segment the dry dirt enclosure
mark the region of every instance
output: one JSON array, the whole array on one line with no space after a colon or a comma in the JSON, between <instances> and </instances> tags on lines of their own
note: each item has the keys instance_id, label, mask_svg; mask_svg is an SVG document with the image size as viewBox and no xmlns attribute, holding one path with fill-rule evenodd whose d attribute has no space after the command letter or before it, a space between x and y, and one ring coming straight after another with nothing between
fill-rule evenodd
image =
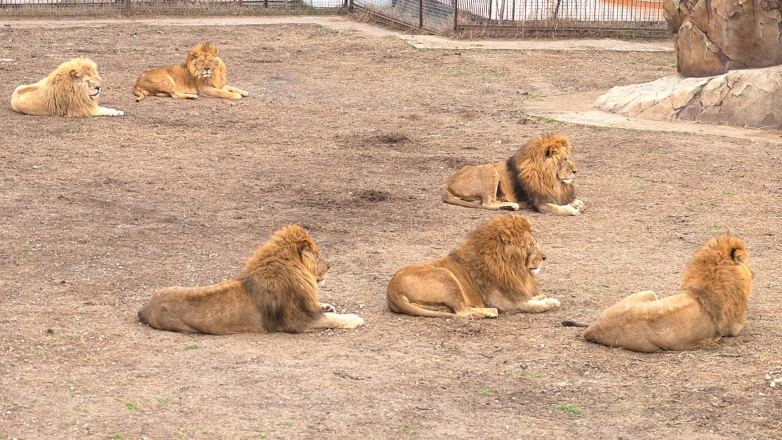
<instances>
[{"instance_id":1,"label":"dry dirt enclosure","mask_svg":"<svg viewBox=\"0 0 782 440\"><path fill-rule=\"evenodd\" d=\"M780 282L782 278L780 144L678 132L655 132L561 124L529 113L527 104L556 94L606 90L611 86L651 80L673 72L671 53L416 50L397 38L305 25L178 27L122 24L62 29L0 29L0 94L5 101L0 116L0 438L158 438L162 439L343 438L782 438L782 384L772 389L765 375L782 377ZM532 136L554 131L570 136L579 173L576 180L588 210L577 219L526 212L548 257L539 278L546 294L561 300L561 309L539 315L501 315L498 319L465 321L415 318L390 314L383 298L387 283L398 267L445 254L477 226L499 214L442 204L439 191L449 175L462 166L504 159ZM289 223L303 223L333 265L321 297L348 312L362 314L367 325L357 330L303 334L211 336L158 332L138 323L136 312L155 290L170 285L203 285L231 277L276 228ZM651 288L663 296L676 293L684 264L707 239L725 231L743 237L757 272L748 323L741 335L689 353L639 354L585 343L578 330L558 326L566 318L588 321L628 293ZM126 111L124 117L73 119L20 116L7 103L15 85L38 81L61 61L83 54L97 61L103 80L102 105ZM216 42L229 69L229 83L250 91L250 98L235 102L205 98L191 101L152 98L136 104L130 89L142 69L180 62L196 42Z\"/></svg>"}]
</instances>

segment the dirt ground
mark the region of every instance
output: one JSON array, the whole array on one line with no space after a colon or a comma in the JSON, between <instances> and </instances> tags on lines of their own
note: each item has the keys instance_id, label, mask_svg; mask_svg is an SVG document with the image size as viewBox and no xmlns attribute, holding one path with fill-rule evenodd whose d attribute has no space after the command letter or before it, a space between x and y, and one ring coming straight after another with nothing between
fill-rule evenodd
<instances>
[{"instance_id":1,"label":"dirt ground","mask_svg":"<svg viewBox=\"0 0 782 440\"><path fill-rule=\"evenodd\" d=\"M405 439L410 438L747 438L782 438L782 383L773 389L765 376L782 377L781 269L782 265L780 143L690 133L672 126L669 132L594 127L557 122L530 111L532 102L656 79L675 71L671 52L418 50L397 38L306 24L187 27L117 24L98 28L0 29L0 95L6 100L0 118L0 438L230 439L277 438ZM504 315L492 320L446 320L395 315L387 309L384 295L388 281L399 267L446 254L472 230L499 213L443 205L439 195L447 177L463 165L503 160L531 137L546 132L565 133L573 144L579 195L588 208L582 216L563 218L525 210L548 257L539 277L546 295L560 299L562 308L539 315ZM366 319L362 329L304 334L209 336L156 331L138 322L137 312L155 290L171 285L204 285L232 277L275 229L290 222L305 225L332 266L321 299ZM663 296L676 293L685 263L711 236L728 231L744 239L757 275L744 332L697 351L641 354L586 343L577 329L560 327L562 319L589 321L628 293L651 288ZM13 114L7 102L15 85L38 81L62 61L81 54L97 61L103 80L102 105L123 110L125 117L74 119ZM229 83L250 91L250 97L236 102L204 98L192 101L152 98L136 104L130 88L143 69L182 62L190 47L203 41L216 42L229 69Z\"/></svg>"}]
</instances>

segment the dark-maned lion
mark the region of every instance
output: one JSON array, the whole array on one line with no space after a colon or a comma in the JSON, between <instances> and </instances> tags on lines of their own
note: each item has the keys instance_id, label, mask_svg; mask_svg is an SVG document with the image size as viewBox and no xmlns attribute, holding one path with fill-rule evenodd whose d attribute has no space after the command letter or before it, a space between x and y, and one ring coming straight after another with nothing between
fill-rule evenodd
<instances>
[{"instance_id":1,"label":"dark-maned lion","mask_svg":"<svg viewBox=\"0 0 782 440\"><path fill-rule=\"evenodd\" d=\"M218 50L214 45L207 43L195 46L191 51L183 64L171 66L164 68L145 70L136 81L134 88L134 93L139 101L148 95L165 96L194 99L200 95L237 100L250 95L248 92L226 84L227 67L218 56Z\"/></svg>"},{"instance_id":2,"label":"dark-maned lion","mask_svg":"<svg viewBox=\"0 0 782 440\"><path fill-rule=\"evenodd\" d=\"M155 293L139 313L139 319L154 328L163 330L212 334L285 332L296 333L328 328L357 328L363 324L362 318L355 315L342 315L323 311L334 307L318 302L317 285L325 280L329 266L306 231L301 226L291 225L280 229L248 260L239 275L232 279L211 286L190 288L180 287L166 288Z\"/></svg>"},{"instance_id":3,"label":"dark-maned lion","mask_svg":"<svg viewBox=\"0 0 782 440\"><path fill-rule=\"evenodd\" d=\"M101 88L101 79L98 74L96 64L88 58L75 58L61 64L45 78L36 83L27 85L20 85L14 91L11 98L11 107L16 112L29 115L42 116L84 117L93 116L120 116L125 114L121 111L99 106L97 101L99 97Z\"/></svg>"},{"instance_id":4,"label":"dark-maned lion","mask_svg":"<svg viewBox=\"0 0 782 440\"><path fill-rule=\"evenodd\" d=\"M544 135L533 139L505 161L490 164L464 167L455 173L448 181L443 191L443 202L466 207L496 210L503 209L517 210L526 207L531 207L540 212L549 212L565 215L578 215L586 209L584 203L575 197L575 187L572 181L578 169L571 158L571 146L566 136L554 135Z\"/></svg>"},{"instance_id":5,"label":"dark-maned lion","mask_svg":"<svg viewBox=\"0 0 782 440\"><path fill-rule=\"evenodd\" d=\"M748 299L751 295L754 270L748 266L748 252L739 238L726 234L709 240L695 255L686 268L682 277L680 294L660 299L651 291L640 292L629 296L604 311L583 333L586 340L613 347L618 347L641 352L654 352L668 350L684 350L698 347L717 341L723 336L737 336L746 323ZM586 326L567 320L564 325Z\"/></svg>"},{"instance_id":6,"label":"dark-maned lion","mask_svg":"<svg viewBox=\"0 0 782 440\"><path fill-rule=\"evenodd\" d=\"M430 317L446 317L461 316L483 318L497 316L498 312L543 312L559 306L559 300L542 296L536 276L546 256L533 236L530 223L526 218L518 215L508 215L495 218L471 233L464 242L447 256L400 269L390 281L387 291L387 303L393 312Z\"/></svg>"}]
</instances>

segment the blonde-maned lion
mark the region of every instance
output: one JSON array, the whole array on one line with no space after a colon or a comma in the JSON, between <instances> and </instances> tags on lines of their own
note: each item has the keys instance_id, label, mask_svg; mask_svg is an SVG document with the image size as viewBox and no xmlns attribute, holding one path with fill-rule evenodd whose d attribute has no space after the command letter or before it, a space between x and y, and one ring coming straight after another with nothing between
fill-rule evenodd
<instances>
[{"instance_id":1,"label":"blonde-maned lion","mask_svg":"<svg viewBox=\"0 0 782 440\"><path fill-rule=\"evenodd\" d=\"M400 269L390 281L387 291L387 301L390 309L395 312L428 317L496 317L499 312L542 312L558 307L559 300L542 296L536 276L546 256L533 235L530 223L526 218L515 214L495 218L471 233L464 242L447 256Z\"/></svg>"},{"instance_id":2,"label":"blonde-maned lion","mask_svg":"<svg viewBox=\"0 0 782 440\"><path fill-rule=\"evenodd\" d=\"M621 347L632 351L651 352L692 349L717 341L723 336L737 336L746 323L748 300L752 292L752 281L756 272L748 265L748 253L741 239L725 234L707 242L695 255L685 269L681 283L681 293L659 300L653 291L640 292L629 296L604 311L583 333L586 340L612 347ZM587 326L566 320L564 326Z\"/></svg>"},{"instance_id":3,"label":"blonde-maned lion","mask_svg":"<svg viewBox=\"0 0 782 440\"><path fill-rule=\"evenodd\" d=\"M496 210L503 209L516 210L530 206L540 212L549 212L564 215L578 215L586 209L584 203L575 197L575 187L572 181L578 169L571 157L571 144L565 136L550 134L534 138L505 161L475 166L465 166L454 174L448 181L443 191L443 202L460 206Z\"/></svg>"},{"instance_id":4,"label":"blonde-maned lion","mask_svg":"<svg viewBox=\"0 0 782 440\"><path fill-rule=\"evenodd\" d=\"M45 78L34 84L20 85L14 90L11 100L11 107L16 112L29 115L42 116L84 117L93 116L120 116L125 114L121 111L99 106L97 102L101 88L101 79L98 74L96 64L88 58L75 58L61 64Z\"/></svg>"},{"instance_id":5,"label":"blonde-maned lion","mask_svg":"<svg viewBox=\"0 0 782 440\"><path fill-rule=\"evenodd\" d=\"M201 43L192 49L184 63L163 68L145 70L135 82L134 91L138 102L148 95L167 96L174 98L182 98L195 99L200 95L237 100L250 95L248 92L226 84L227 67L218 56L218 50L214 45L207 43Z\"/></svg>"},{"instance_id":6,"label":"blonde-maned lion","mask_svg":"<svg viewBox=\"0 0 782 440\"><path fill-rule=\"evenodd\" d=\"M357 328L363 324L362 318L356 315L331 313L325 310L335 311L334 307L318 302L317 285L325 280L329 264L319 251L306 231L298 225L290 225L280 229L247 261L242 271L234 278L211 286L190 288L180 287L167 288L156 292L138 314L140 320L154 328L162 330L213 334L285 332L296 333L329 328Z\"/></svg>"}]
</instances>

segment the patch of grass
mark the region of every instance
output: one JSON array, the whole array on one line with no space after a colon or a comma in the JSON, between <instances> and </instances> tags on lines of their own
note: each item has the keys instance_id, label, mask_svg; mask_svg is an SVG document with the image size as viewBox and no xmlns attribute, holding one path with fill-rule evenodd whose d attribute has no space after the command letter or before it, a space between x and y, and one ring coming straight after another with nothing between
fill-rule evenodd
<instances>
[{"instance_id":1,"label":"patch of grass","mask_svg":"<svg viewBox=\"0 0 782 440\"><path fill-rule=\"evenodd\" d=\"M185 348L185 350L195 350L199 348L197 344L193 344L191 345L187 345Z\"/></svg>"},{"instance_id":2,"label":"patch of grass","mask_svg":"<svg viewBox=\"0 0 782 440\"><path fill-rule=\"evenodd\" d=\"M277 424L280 426L284 426L288 427L293 426L294 422L292 421L281 421Z\"/></svg>"},{"instance_id":3,"label":"patch of grass","mask_svg":"<svg viewBox=\"0 0 782 440\"><path fill-rule=\"evenodd\" d=\"M8 435L3 433L0 433L0 439L7 439L8 437Z\"/></svg>"},{"instance_id":4,"label":"patch of grass","mask_svg":"<svg viewBox=\"0 0 782 440\"><path fill-rule=\"evenodd\" d=\"M665 153L655 150L653 152L652 150L652 155L659 157L661 157L665 155Z\"/></svg>"},{"instance_id":5,"label":"patch of grass","mask_svg":"<svg viewBox=\"0 0 782 440\"><path fill-rule=\"evenodd\" d=\"M556 409L560 411L568 413L574 415L581 415L584 413L577 406L573 405L557 405Z\"/></svg>"},{"instance_id":6,"label":"patch of grass","mask_svg":"<svg viewBox=\"0 0 782 440\"><path fill-rule=\"evenodd\" d=\"M699 171L703 169L702 166L698 165L693 165L695 166L690 166L689 169L695 171Z\"/></svg>"},{"instance_id":7,"label":"patch of grass","mask_svg":"<svg viewBox=\"0 0 782 440\"><path fill-rule=\"evenodd\" d=\"M170 403L170 402L169 398L161 397L157 397L157 402L160 404L166 404Z\"/></svg>"},{"instance_id":8,"label":"patch of grass","mask_svg":"<svg viewBox=\"0 0 782 440\"><path fill-rule=\"evenodd\" d=\"M561 122L554 119L543 116L536 116L536 118L538 121L542 121L546 123L550 123Z\"/></svg>"},{"instance_id":9,"label":"patch of grass","mask_svg":"<svg viewBox=\"0 0 782 440\"><path fill-rule=\"evenodd\" d=\"M711 202L707 202L706 205L708 208L712 209L716 206L715 203Z\"/></svg>"},{"instance_id":10,"label":"patch of grass","mask_svg":"<svg viewBox=\"0 0 782 440\"><path fill-rule=\"evenodd\" d=\"M413 428L410 424L405 424L403 427L403 432L409 436L414 437L417 435L417 430Z\"/></svg>"},{"instance_id":11,"label":"patch of grass","mask_svg":"<svg viewBox=\"0 0 782 440\"><path fill-rule=\"evenodd\" d=\"M713 223L711 226L711 227L714 231L718 232L722 231L722 227L721 225L717 223Z\"/></svg>"},{"instance_id":12,"label":"patch of grass","mask_svg":"<svg viewBox=\"0 0 782 440\"><path fill-rule=\"evenodd\" d=\"M122 434L120 433L115 433L117 434L110 435L109 438L114 439L120 440L124 438Z\"/></svg>"},{"instance_id":13,"label":"patch of grass","mask_svg":"<svg viewBox=\"0 0 782 440\"><path fill-rule=\"evenodd\" d=\"M345 382L341 380L340 379L337 383L338 386L343 387L345 386Z\"/></svg>"},{"instance_id":14,"label":"patch of grass","mask_svg":"<svg viewBox=\"0 0 782 440\"><path fill-rule=\"evenodd\" d=\"M640 131L639 129L631 128L625 128L624 131L627 132L631 133L635 133Z\"/></svg>"},{"instance_id":15,"label":"patch of grass","mask_svg":"<svg viewBox=\"0 0 782 440\"><path fill-rule=\"evenodd\" d=\"M490 390L486 389L482 389L480 392L481 395L486 396L491 396L492 394Z\"/></svg>"},{"instance_id":16,"label":"patch of grass","mask_svg":"<svg viewBox=\"0 0 782 440\"><path fill-rule=\"evenodd\" d=\"M543 377L543 373L539 372L540 371L536 371L532 373L534 374L533 375L538 378L539 378Z\"/></svg>"},{"instance_id":17,"label":"patch of grass","mask_svg":"<svg viewBox=\"0 0 782 440\"><path fill-rule=\"evenodd\" d=\"M126 409L131 410L138 410L138 406L135 404L131 402L126 402L125 405Z\"/></svg>"},{"instance_id":18,"label":"patch of grass","mask_svg":"<svg viewBox=\"0 0 782 440\"><path fill-rule=\"evenodd\" d=\"M72 409L76 412L82 412L86 414L90 413L89 412L87 408L85 406L81 405L77 405Z\"/></svg>"},{"instance_id":19,"label":"patch of grass","mask_svg":"<svg viewBox=\"0 0 782 440\"><path fill-rule=\"evenodd\" d=\"M333 30L333 29L327 26L324 26L319 24L315 24L315 28L321 30L325 33L327 34L332 32Z\"/></svg>"},{"instance_id":20,"label":"patch of grass","mask_svg":"<svg viewBox=\"0 0 782 440\"><path fill-rule=\"evenodd\" d=\"M264 439L268 436L264 433L259 433L258 436L259 439Z\"/></svg>"}]
</instances>

